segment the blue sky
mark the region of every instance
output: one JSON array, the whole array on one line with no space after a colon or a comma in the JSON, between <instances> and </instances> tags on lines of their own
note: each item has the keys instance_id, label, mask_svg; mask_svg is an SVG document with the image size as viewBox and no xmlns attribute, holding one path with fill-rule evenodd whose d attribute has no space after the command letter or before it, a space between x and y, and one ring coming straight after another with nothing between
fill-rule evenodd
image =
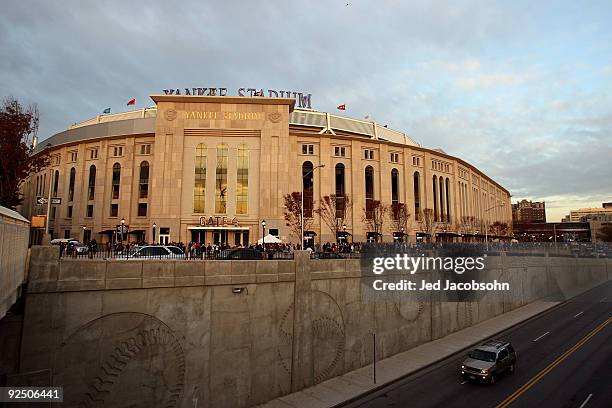
<instances>
[{"instance_id":1,"label":"blue sky","mask_svg":"<svg viewBox=\"0 0 612 408\"><path fill-rule=\"evenodd\" d=\"M612 27L611 2L377 1L293 1L74 2L22 1L5 4L0 20L0 88L3 96L12 95L27 103L38 103L41 114L40 138L44 138L74 123L99 114L106 106L121 112L130 98L137 98L139 108L152 103L148 95L172 87L250 87L307 91L313 94L313 108L333 112L338 104L347 104L347 115L359 118L369 114L377 121L405 132L426 147L439 147L474 164L510 190L514 199L546 199L549 220L558 220L573 207L600 206L602 201L612 201Z\"/></svg>"}]
</instances>

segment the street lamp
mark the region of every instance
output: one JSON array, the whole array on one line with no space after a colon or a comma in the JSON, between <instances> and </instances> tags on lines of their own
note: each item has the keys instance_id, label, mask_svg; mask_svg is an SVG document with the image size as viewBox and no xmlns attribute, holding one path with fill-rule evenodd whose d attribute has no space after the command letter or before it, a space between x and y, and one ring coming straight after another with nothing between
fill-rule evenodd
<instances>
[{"instance_id":1,"label":"street lamp","mask_svg":"<svg viewBox=\"0 0 612 408\"><path fill-rule=\"evenodd\" d=\"M50 225L49 220L51 209L52 188L53 178L53 173L54 175L53 169L49 169L50 171L49 186L47 201L47 207L45 221L45 228L44 239L50 241L44 244L49 244L51 240L51 235L50 237L49 229ZM50 143L47 143L44 150L49 150L54 146ZM44 195L44 190L43 194Z\"/></svg>"},{"instance_id":2,"label":"street lamp","mask_svg":"<svg viewBox=\"0 0 612 408\"><path fill-rule=\"evenodd\" d=\"M125 220L123 217L121 220L121 243L123 242L124 238L124 230Z\"/></svg>"},{"instance_id":3,"label":"street lamp","mask_svg":"<svg viewBox=\"0 0 612 408\"><path fill-rule=\"evenodd\" d=\"M152 226L152 243L155 244L156 240L156 226L157 228L155 221Z\"/></svg>"},{"instance_id":4,"label":"street lamp","mask_svg":"<svg viewBox=\"0 0 612 408\"><path fill-rule=\"evenodd\" d=\"M304 239L305 241L304 232L304 178L308 176L308 175L312 173L313 174L315 169L325 167L325 165L318 165L313 168L313 169L302 175L301 192L301 236L302 240L301 245L302 251L304 248ZM313 181L313 192L314 190L314 179Z\"/></svg>"},{"instance_id":5,"label":"street lamp","mask_svg":"<svg viewBox=\"0 0 612 408\"><path fill-rule=\"evenodd\" d=\"M86 226L84 225L82 226L83 232L83 243L85 243L85 236Z\"/></svg>"},{"instance_id":6,"label":"street lamp","mask_svg":"<svg viewBox=\"0 0 612 408\"><path fill-rule=\"evenodd\" d=\"M265 237L266 221L264 220L263 219L261 224L263 229L262 240L263 249L265 250Z\"/></svg>"}]
</instances>

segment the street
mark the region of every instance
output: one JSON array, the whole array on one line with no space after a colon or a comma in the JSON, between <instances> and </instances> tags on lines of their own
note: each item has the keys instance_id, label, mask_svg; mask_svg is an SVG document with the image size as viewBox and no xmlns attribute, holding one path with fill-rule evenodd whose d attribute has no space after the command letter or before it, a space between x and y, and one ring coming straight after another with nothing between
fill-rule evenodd
<instances>
[{"instance_id":1,"label":"street","mask_svg":"<svg viewBox=\"0 0 612 408\"><path fill-rule=\"evenodd\" d=\"M347 407L565 407L589 408L594 407L609 407L612 400L612 282L608 282L496 336L497 338L510 341L518 352L516 373L504 375L494 386L465 382L458 374L459 367L467 352L458 353L428 368L397 381L376 392L342 406Z\"/></svg>"}]
</instances>

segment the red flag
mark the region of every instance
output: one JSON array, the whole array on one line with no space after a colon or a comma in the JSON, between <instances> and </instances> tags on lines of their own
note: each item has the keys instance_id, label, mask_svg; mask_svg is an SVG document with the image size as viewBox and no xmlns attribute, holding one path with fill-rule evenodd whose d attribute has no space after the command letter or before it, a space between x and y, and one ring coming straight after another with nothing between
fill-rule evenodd
<instances>
[{"instance_id":1,"label":"red flag","mask_svg":"<svg viewBox=\"0 0 612 408\"><path fill-rule=\"evenodd\" d=\"M346 105L344 104L340 105L336 108L339 110L346 110Z\"/></svg>"},{"instance_id":2,"label":"red flag","mask_svg":"<svg viewBox=\"0 0 612 408\"><path fill-rule=\"evenodd\" d=\"M132 100L128 101L127 106L134 105L136 104L136 100L134 99L130 99Z\"/></svg>"}]
</instances>

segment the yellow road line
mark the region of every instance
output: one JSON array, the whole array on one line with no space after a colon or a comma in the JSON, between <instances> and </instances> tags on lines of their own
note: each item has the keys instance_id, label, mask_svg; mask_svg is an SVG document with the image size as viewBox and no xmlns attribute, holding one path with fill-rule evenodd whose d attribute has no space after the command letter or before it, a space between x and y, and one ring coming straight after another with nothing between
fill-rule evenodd
<instances>
[{"instance_id":1,"label":"yellow road line","mask_svg":"<svg viewBox=\"0 0 612 408\"><path fill-rule=\"evenodd\" d=\"M560 356L554 361L542 370L522 386L500 403L496 408L504 408L508 406L521 395L529 389L573 353L590 339L606 327L610 323L612 322L612 316L606 320Z\"/></svg>"}]
</instances>

